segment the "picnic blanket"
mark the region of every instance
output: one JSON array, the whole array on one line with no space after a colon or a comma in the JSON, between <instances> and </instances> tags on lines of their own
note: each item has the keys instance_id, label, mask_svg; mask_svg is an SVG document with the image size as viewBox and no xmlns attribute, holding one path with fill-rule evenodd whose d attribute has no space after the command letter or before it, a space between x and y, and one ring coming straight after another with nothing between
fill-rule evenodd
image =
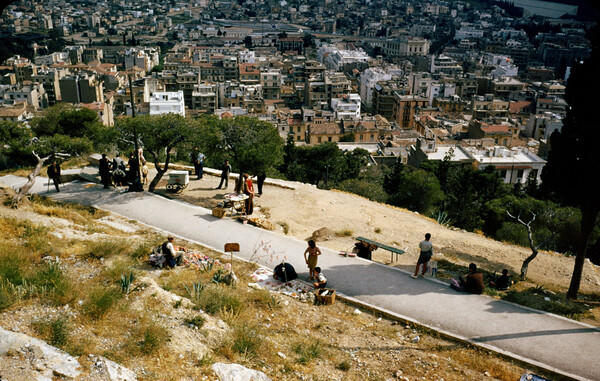
<instances>
[{"instance_id":1,"label":"picnic blanket","mask_svg":"<svg viewBox=\"0 0 600 381\"><path fill-rule=\"evenodd\" d=\"M181 265L198 270L209 270L213 268L213 266L217 266L221 265L220 261L199 252L189 251L182 247L176 247L177 253L183 252ZM157 247L149 257L149 262L154 266L161 268L164 266L166 260L165 256L161 251L161 246Z\"/></svg>"},{"instance_id":2,"label":"picnic blanket","mask_svg":"<svg viewBox=\"0 0 600 381\"><path fill-rule=\"evenodd\" d=\"M273 272L264 268L259 268L249 276L254 280L254 283L249 283L248 286L255 289L262 289L283 294L294 298L304 302L314 301L315 296L313 292L313 287L309 286L302 282L297 280L293 280L288 282L284 282L273 278Z\"/></svg>"}]
</instances>

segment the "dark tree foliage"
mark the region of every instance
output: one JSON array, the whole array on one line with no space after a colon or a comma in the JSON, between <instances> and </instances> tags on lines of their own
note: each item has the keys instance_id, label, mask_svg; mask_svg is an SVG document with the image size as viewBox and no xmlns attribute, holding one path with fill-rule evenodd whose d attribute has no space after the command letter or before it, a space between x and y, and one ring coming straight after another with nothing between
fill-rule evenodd
<instances>
[{"instance_id":1,"label":"dark tree foliage","mask_svg":"<svg viewBox=\"0 0 600 381\"><path fill-rule=\"evenodd\" d=\"M600 137L600 130L597 116L594 111L600 103L600 93L590 90L600 87L600 75L598 71L600 64L600 28L597 23L590 36L592 51L590 57L583 62L574 65L568 81L565 98L569 106L563 125L562 131L553 133L550 140L551 149L542 176L544 186L555 195L563 204L577 206L581 211L581 236L570 286L567 294L568 298L577 298L582 276L584 261L588 253L588 248L594 244L592 232L597 225L600 211L600 198L596 187L591 185L590 180L600 177L600 158L596 147Z\"/></svg>"}]
</instances>

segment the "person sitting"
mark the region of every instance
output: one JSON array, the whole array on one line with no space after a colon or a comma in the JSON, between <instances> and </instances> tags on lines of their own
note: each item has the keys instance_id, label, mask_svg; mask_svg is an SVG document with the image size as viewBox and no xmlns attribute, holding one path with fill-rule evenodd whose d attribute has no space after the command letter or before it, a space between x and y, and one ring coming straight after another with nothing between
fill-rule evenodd
<instances>
[{"instance_id":1,"label":"person sitting","mask_svg":"<svg viewBox=\"0 0 600 381\"><path fill-rule=\"evenodd\" d=\"M312 283L315 288L325 288L327 283L327 279L323 274L320 267L315 267L314 270L316 274L315 279L316 277L316 282Z\"/></svg>"},{"instance_id":2,"label":"person sitting","mask_svg":"<svg viewBox=\"0 0 600 381\"><path fill-rule=\"evenodd\" d=\"M178 253L175 248L173 244L175 238L170 235L162 245L161 249L162 253L165 257L165 267L172 268L181 263L183 253Z\"/></svg>"},{"instance_id":3,"label":"person sitting","mask_svg":"<svg viewBox=\"0 0 600 381\"><path fill-rule=\"evenodd\" d=\"M484 289L483 274L477 271L477 266L473 262L469 266L469 273L465 279L459 276L459 281L457 281L452 277L450 287L458 291L471 293L472 294L482 294Z\"/></svg>"},{"instance_id":4,"label":"person sitting","mask_svg":"<svg viewBox=\"0 0 600 381\"><path fill-rule=\"evenodd\" d=\"M489 283L490 287L492 287L496 289L496 290L503 291L507 290L512 286L513 282L510 276L508 275L509 271L507 269L503 269L502 271L502 275L499 277L494 281L490 281Z\"/></svg>"},{"instance_id":5,"label":"person sitting","mask_svg":"<svg viewBox=\"0 0 600 381\"><path fill-rule=\"evenodd\" d=\"M295 279L299 277L298 276L294 268L291 264L283 262L275 267L273 277L278 280L285 282L287 282Z\"/></svg>"}]
</instances>

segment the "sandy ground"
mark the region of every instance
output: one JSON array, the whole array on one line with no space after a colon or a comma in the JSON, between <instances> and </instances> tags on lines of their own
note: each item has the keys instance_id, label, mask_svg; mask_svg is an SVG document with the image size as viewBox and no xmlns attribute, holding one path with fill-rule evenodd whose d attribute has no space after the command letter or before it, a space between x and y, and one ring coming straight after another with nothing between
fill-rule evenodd
<instances>
[{"instance_id":1,"label":"sandy ground","mask_svg":"<svg viewBox=\"0 0 600 381\"><path fill-rule=\"evenodd\" d=\"M389 252L381 249L373 252L374 260L412 271L418 256L418 245L426 232L431 233L434 246L434 259L446 259L457 264L466 265L472 262L487 270L500 272L505 267L518 275L522 261L531 253L529 249L491 240L481 235L443 226L431 219L410 211L370 201L356 195L335 191L322 190L307 184L294 183L294 190L266 184L261 197L255 198L255 211L252 217L263 217L273 223L280 232L284 232L283 225L288 224L287 234L303 240L309 239L315 230L326 227L335 233L332 238L316 244L340 251L352 249L357 235L407 251L391 264ZM541 252L529 266L528 277L532 282L555 291L567 291L575 259L553 252ZM200 181L193 176L188 187L180 194L169 193L170 197L211 208L222 200L227 191L215 189L219 182L219 177L206 175ZM600 293L600 268L586 261L580 291L587 293ZM230 181L228 192L233 191L233 181Z\"/></svg>"}]
</instances>

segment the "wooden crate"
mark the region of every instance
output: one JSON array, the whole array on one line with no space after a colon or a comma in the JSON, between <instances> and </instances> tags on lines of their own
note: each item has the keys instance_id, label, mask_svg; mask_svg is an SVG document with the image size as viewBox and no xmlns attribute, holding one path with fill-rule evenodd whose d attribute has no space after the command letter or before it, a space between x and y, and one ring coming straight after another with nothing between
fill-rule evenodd
<instances>
[{"instance_id":1,"label":"wooden crate","mask_svg":"<svg viewBox=\"0 0 600 381\"><path fill-rule=\"evenodd\" d=\"M212 215L219 218L223 218L225 214L225 209L218 207L216 207L212 209Z\"/></svg>"},{"instance_id":2,"label":"wooden crate","mask_svg":"<svg viewBox=\"0 0 600 381\"><path fill-rule=\"evenodd\" d=\"M326 304L333 304L335 301L335 293L336 293L334 289L322 288L324 289L317 289L316 298L317 303ZM321 295L326 292L324 291L328 291L326 295Z\"/></svg>"}]
</instances>

